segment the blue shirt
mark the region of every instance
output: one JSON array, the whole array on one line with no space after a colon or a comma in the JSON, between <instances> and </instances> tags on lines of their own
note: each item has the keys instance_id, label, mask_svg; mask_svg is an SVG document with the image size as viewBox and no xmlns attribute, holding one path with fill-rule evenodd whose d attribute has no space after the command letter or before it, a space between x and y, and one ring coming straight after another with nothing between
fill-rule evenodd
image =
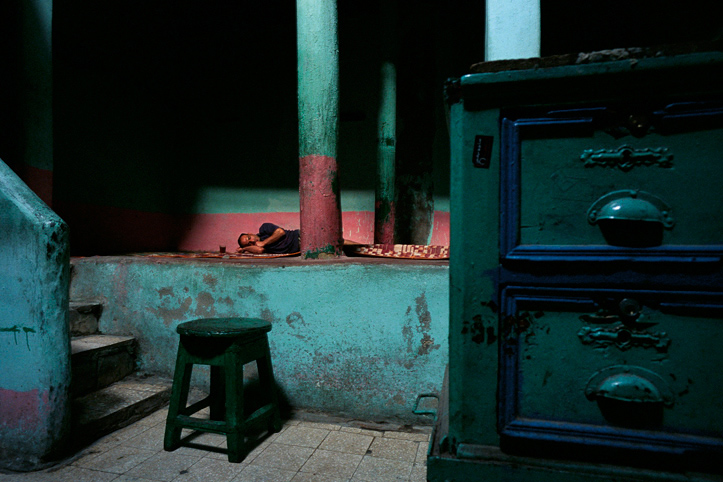
<instances>
[{"instance_id":1,"label":"blue shirt","mask_svg":"<svg viewBox=\"0 0 723 482\"><path fill-rule=\"evenodd\" d=\"M264 248L265 252L273 254L295 253L300 251L299 230L285 230L286 234L285 236L273 243L265 245ZM262 241L270 237L279 226L271 223L265 223L260 226L258 234L259 237Z\"/></svg>"}]
</instances>

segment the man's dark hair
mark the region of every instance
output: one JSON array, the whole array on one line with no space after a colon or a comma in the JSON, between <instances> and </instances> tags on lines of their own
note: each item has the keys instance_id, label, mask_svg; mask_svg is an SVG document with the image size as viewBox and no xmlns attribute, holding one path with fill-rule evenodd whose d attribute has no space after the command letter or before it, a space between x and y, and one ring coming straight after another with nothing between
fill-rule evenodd
<instances>
[{"instance_id":1,"label":"man's dark hair","mask_svg":"<svg viewBox=\"0 0 723 482\"><path fill-rule=\"evenodd\" d=\"M244 247L241 244L241 237L245 235L249 236L251 234L249 233L241 233L238 238L237 242L238 242L239 247Z\"/></svg>"}]
</instances>

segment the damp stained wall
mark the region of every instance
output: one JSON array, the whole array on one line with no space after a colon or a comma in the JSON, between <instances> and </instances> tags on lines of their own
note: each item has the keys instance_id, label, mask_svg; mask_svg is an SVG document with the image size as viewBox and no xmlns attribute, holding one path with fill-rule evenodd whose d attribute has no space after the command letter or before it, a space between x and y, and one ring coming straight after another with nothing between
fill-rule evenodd
<instances>
[{"instance_id":1,"label":"damp stained wall","mask_svg":"<svg viewBox=\"0 0 723 482\"><path fill-rule=\"evenodd\" d=\"M282 258L253 263L212 260L186 260L122 257L73 258L71 293L73 299L92 299L104 303L99 329L104 333L133 335L139 339L140 370L171 377L178 343L176 327L179 323L202 317L258 317L271 322L270 345L276 378L286 403L293 407L324 411L363 420L392 420L419 421L412 412L417 394L440 391L448 353L448 268L445 262L433 262L319 261L303 261L297 258ZM194 381L201 386L208 381L201 376Z\"/></svg>"},{"instance_id":2,"label":"damp stained wall","mask_svg":"<svg viewBox=\"0 0 723 482\"><path fill-rule=\"evenodd\" d=\"M66 224L45 205L15 174L4 162L0 162L0 467L18 470L36 469L56 452L67 434L69 417L70 341L68 326L69 264L68 230Z\"/></svg>"}]
</instances>

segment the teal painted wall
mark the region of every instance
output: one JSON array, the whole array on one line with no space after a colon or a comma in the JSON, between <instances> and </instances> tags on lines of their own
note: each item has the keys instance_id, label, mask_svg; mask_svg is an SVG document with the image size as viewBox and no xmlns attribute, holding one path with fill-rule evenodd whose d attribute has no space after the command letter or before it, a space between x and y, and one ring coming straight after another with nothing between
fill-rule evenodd
<instances>
[{"instance_id":1,"label":"teal painted wall","mask_svg":"<svg viewBox=\"0 0 723 482\"><path fill-rule=\"evenodd\" d=\"M9 162L0 161L0 468L27 470L38 468L57 455L68 432L69 415L70 347L68 328L69 253L68 226L48 206L52 199L53 144L52 85L52 0L7 0L0 7L0 30L4 33L0 48L0 156Z\"/></svg>"},{"instance_id":2,"label":"teal painted wall","mask_svg":"<svg viewBox=\"0 0 723 482\"><path fill-rule=\"evenodd\" d=\"M420 422L412 412L417 394L429 392L439 392L448 356L448 268L444 262L400 263L307 261L225 262L107 257L73 259L72 299L94 299L104 303L99 329L104 333L133 335L139 338L141 370L171 376L178 340L175 328L179 323L201 317L245 316L262 318L271 322L270 344L277 381L287 402L294 407L320 410L365 420L400 420Z\"/></svg>"},{"instance_id":3,"label":"teal painted wall","mask_svg":"<svg viewBox=\"0 0 723 482\"><path fill-rule=\"evenodd\" d=\"M69 264L68 231L65 223L46 206L13 172L4 162L0 161L0 354L0 467L18 470L28 470L38 467L54 454L67 434L69 417L70 341L68 326Z\"/></svg>"}]
</instances>

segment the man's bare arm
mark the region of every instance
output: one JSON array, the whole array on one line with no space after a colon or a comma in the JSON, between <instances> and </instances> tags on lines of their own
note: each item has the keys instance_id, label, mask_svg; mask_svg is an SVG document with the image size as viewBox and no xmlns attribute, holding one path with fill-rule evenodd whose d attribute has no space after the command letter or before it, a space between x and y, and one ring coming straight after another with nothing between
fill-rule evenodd
<instances>
[{"instance_id":1,"label":"man's bare arm","mask_svg":"<svg viewBox=\"0 0 723 482\"><path fill-rule=\"evenodd\" d=\"M258 241L254 244L258 247L263 248L265 245L273 243L283 238L286 234L285 230L281 228L277 228L269 237L262 241Z\"/></svg>"},{"instance_id":2,"label":"man's bare arm","mask_svg":"<svg viewBox=\"0 0 723 482\"><path fill-rule=\"evenodd\" d=\"M251 245L253 246L248 246L241 248L238 249L237 252L248 253L257 254L261 254L265 252L264 248L260 246L255 246Z\"/></svg>"}]
</instances>

